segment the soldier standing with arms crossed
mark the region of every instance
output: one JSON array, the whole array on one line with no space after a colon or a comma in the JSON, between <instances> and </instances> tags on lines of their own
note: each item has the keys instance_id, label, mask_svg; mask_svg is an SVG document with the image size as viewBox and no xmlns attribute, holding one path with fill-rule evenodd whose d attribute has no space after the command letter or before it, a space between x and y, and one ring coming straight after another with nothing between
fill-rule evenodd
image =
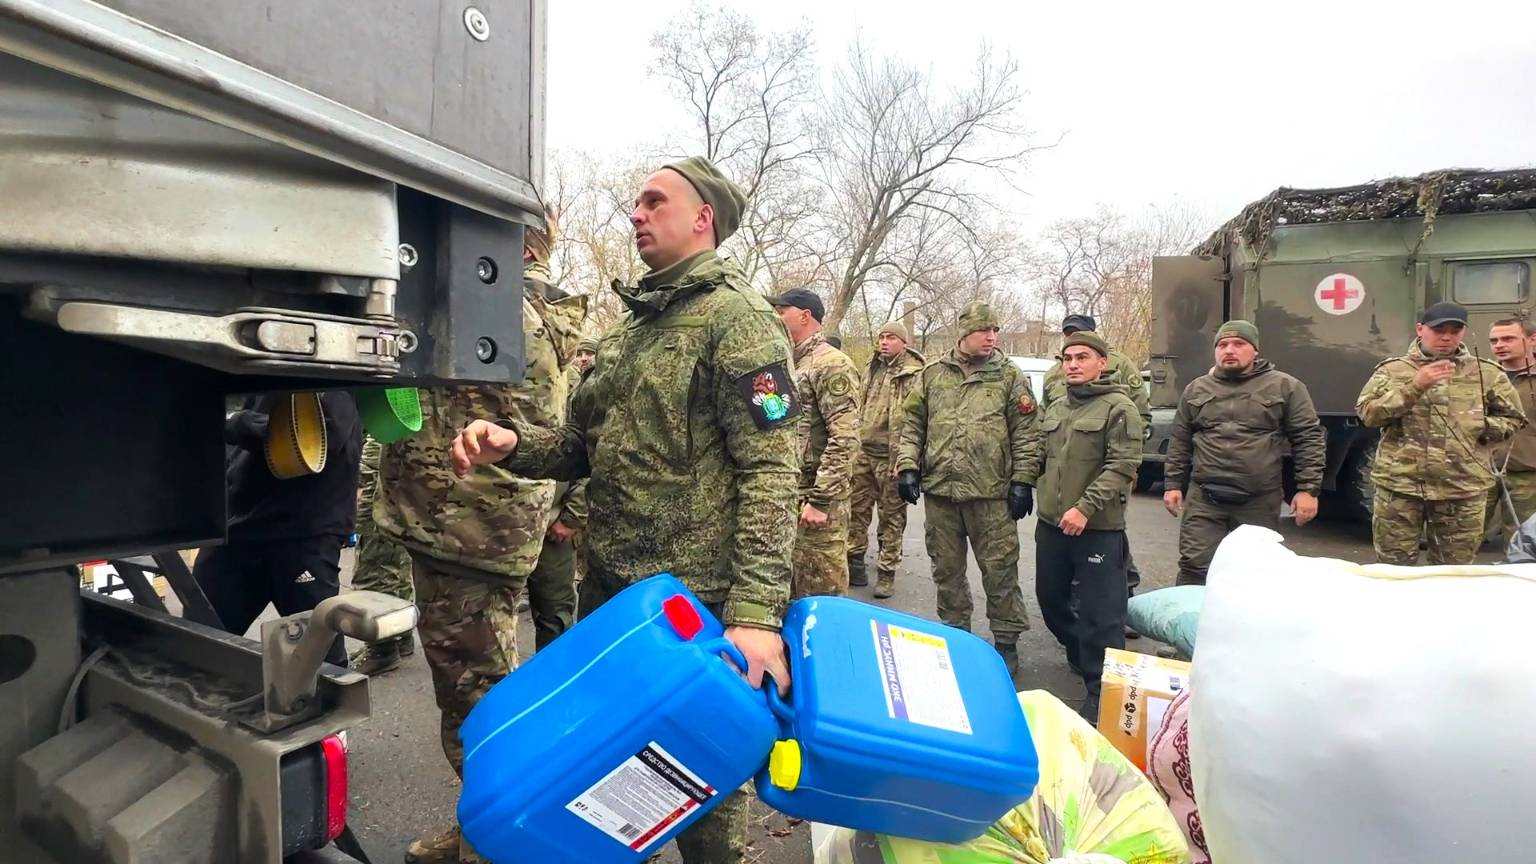
<instances>
[{"instance_id":1,"label":"soldier standing with arms crossed","mask_svg":"<svg viewBox=\"0 0 1536 864\"><path fill-rule=\"evenodd\" d=\"M958 320L961 337L953 350L921 371L909 395L897 469L901 498L914 506L925 491L925 538L937 592L937 614L944 624L970 630L973 604L965 571L967 539L981 571L988 617L996 647L1012 674L1018 672L1017 638L1029 627L1018 575L1020 548L1016 522L1032 512L1039 438L1036 407L1024 374L996 347L1000 319L989 304L975 300L964 307Z\"/></svg>"},{"instance_id":2,"label":"soldier standing with arms crossed","mask_svg":"<svg viewBox=\"0 0 1536 864\"><path fill-rule=\"evenodd\" d=\"M1364 425L1382 430L1371 477L1375 486L1372 531L1377 560L1387 564L1417 565L1420 535L1427 535L1429 564L1471 564L1482 541L1487 494L1496 482L1491 456L1493 447L1526 425L1518 394L1500 367L1474 357L1462 343L1467 324L1467 310L1457 304L1441 301L1424 310L1416 327L1416 339L1407 354L1381 362L1358 397L1356 410Z\"/></svg>"},{"instance_id":3,"label":"soldier standing with arms crossed","mask_svg":"<svg viewBox=\"0 0 1536 864\"><path fill-rule=\"evenodd\" d=\"M589 612L628 585L667 570L678 577L727 624L726 636L744 653L750 667L742 672L753 686L761 686L766 671L783 693L790 684L780 621L790 593L792 544L799 508L795 423L800 411L789 370L790 348L782 324L736 265L714 251L737 227L746 198L706 159L695 157L665 167L644 179L631 216L638 253L650 270L637 287L616 289L629 311L602 337L593 369L579 387L570 420L554 431L514 419L510 429L479 419L466 426L452 448L456 470L463 476L475 465L497 464L525 475L572 479L589 475L588 572L581 586L581 612ZM745 854L749 799L737 792L677 838L686 864L740 864Z\"/></svg>"},{"instance_id":4,"label":"soldier standing with arms crossed","mask_svg":"<svg viewBox=\"0 0 1536 864\"><path fill-rule=\"evenodd\" d=\"M455 477L449 450L463 426L479 416L510 417L539 428L555 428L564 418L566 394L560 359L563 338L575 344L575 331L561 328L566 317L550 307L541 260L526 261L522 292L526 362L525 380L519 385L481 385L423 390L423 424L421 432L384 448L379 471L381 494L374 513L379 529L410 551L416 599L420 612L419 632L441 714L441 741L450 765L462 777L463 751L458 732L467 714L491 687L512 671L517 662L517 599L535 570L542 548L554 494L553 482L526 479L494 466L468 477ZM408 864L485 861L461 837L457 824L439 835L414 841L404 855ZM537 238L530 238L529 248L540 249Z\"/></svg>"},{"instance_id":5,"label":"soldier standing with arms crossed","mask_svg":"<svg viewBox=\"0 0 1536 864\"><path fill-rule=\"evenodd\" d=\"M1503 475L1503 486L1497 485L1491 490L1487 504L1487 523L1501 539L1506 538L1513 506L1516 520L1514 531L1536 512L1536 426L1526 425L1494 452L1495 464ZM1533 350L1536 346L1536 324L1528 320L1500 319L1491 326L1489 338L1492 350L1518 395L1527 420L1536 417L1536 367L1533 363ZM1506 503L1503 492L1507 489L1509 498Z\"/></svg>"},{"instance_id":6,"label":"soldier standing with arms crossed","mask_svg":"<svg viewBox=\"0 0 1536 864\"><path fill-rule=\"evenodd\" d=\"M1040 507L1036 530L1036 590L1043 617L1050 632L1065 649L1069 665L1083 676L1087 696L1079 711L1091 722L1097 721L1104 655L1107 648L1124 648L1129 548L1125 533L1125 507L1142 456L1142 429L1136 405L1108 372L1109 347L1096 334L1085 330L1067 337L1062 354L1067 393L1055 402L1040 421L1043 437L1038 456Z\"/></svg>"},{"instance_id":7,"label":"soldier standing with arms crossed","mask_svg":"<svg viewBox=\"0 0 1536 864\"><path fill-rule=\"evenodd\" d=\"M854 461L848 555L850 586L866 586L865 556L868 545L868 532L874 511L878 510L878 541L877 580L872 596L882 600L894 595L894 577L902 557L902 543L906 520L905 504L897 491L896 462L904 420L904 402L925 361L921 354L908 347L911 335L901 322L887 322L877 333L877 351L870 361L862 383L860 447Z\"/></svg>"},{"instance_id":8,"label":"soldier standing with arms crossed","mask_svg":"<svg viewBox=\"0 0 1536 864\"><path fill-rule=\"evenodd\" d=\"M802 412L797 425L801 460L800 494L803 499L794 550L791 600L810 595L846 595L849 582L847 550L850 484L853 460L859 448L857 372L851 360L840 350L830 345L822 332L823 304L819 296L803 288L766 298L780 316L794 344L795 390Z\"/></svg>"},{"instance_id":9,"label":"soldier standing with arms crossed","mask_svg":"<svg viewBox=\"0 0 1536 864\"><path fill-rule=\"evenodd\" d=\"M1208 567L1221 540L1238 525L1253 524L1278 530L1283 491L1284 444L1290 444L1296 490L1292 503L1298 527L1316 517L1326 459L1326 437L1305 384L1258 357L1259 332L1250 322L1234 319L1217 330L1214 346L1214 371L1191 382L1182 393L1172 430L1165 469L1165 508L1180 519L1178 584L1205 584Z\"/></svg>"}]
</instances>

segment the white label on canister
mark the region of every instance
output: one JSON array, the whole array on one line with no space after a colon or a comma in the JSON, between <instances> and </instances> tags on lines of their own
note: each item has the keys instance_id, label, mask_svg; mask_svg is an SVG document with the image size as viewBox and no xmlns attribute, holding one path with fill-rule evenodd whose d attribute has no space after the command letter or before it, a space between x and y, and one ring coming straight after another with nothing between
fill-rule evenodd
<instances>
[{"instance_id":1,"label":"white label on canister","mask_svg":"<svg viewBox=\"0 0 1536 864\"><path fill-rule=\"evenodd\" d=\"M629 758L567 805L566 809L632 850L639 852L652 845L674 825L716 795L716 791L653 741L637 754Z\"/></svg>"},{"instance_id":2,"label":"white label on canister","mask_svg":"<svg viewBox=\"0 0 1536 864\"><path fill-rule=\"evenodd\" d=\"M946 639L877 621L871 621L875 648L882 675L882 683L889 717L922 725L969 735L973 732L950 657Z\"/></svg>"}]
</instances>

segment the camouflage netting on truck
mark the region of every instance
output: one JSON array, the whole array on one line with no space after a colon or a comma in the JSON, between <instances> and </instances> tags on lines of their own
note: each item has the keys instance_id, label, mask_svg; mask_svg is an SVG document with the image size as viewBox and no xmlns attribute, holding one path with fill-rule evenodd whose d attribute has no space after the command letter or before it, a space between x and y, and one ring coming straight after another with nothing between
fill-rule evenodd
<instances>
[{"instance_id":1,"label":"camouflage netting on truck","mask_svg":"<svg viewBox=\"0 0 1536 864\"><path fill-rule=\"evenodd\" d=\"M1250 204L1195 249L1194 254L1221 254L1234 240L1259 250L1276 228L1288 225L1419 217L1425 222L1421 241L1432 233L1438 214L1536 209L1536 169L1497 171L1450 169L1408 178L1391 178L1357 186L1321 189L1296 189L1284 187Z\"/></svg>"}]
</instances>

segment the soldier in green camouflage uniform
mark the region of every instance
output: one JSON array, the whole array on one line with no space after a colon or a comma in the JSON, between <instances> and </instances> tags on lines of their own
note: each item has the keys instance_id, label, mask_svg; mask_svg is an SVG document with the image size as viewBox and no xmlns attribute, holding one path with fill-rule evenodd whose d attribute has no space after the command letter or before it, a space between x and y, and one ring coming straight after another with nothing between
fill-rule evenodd
<instances>
[{"instance_id":1,"label":"soldier in green camouflage uniform","mask_svg":"<svg viewBox=\"0 0 1536 864\"><path fill-rule=\"evenodd\" d=\"M850 484L853 461L858 449L859 408L856 370L851 360L840 350L830 345L822 331L823 303L815 293L802 288L766 299L779 313L794 344L795 389L802 411L797 430L802 469L800 491L803 500L794 551L792 599L813 595L846 595L848 586L848 527Z\"/></svg>"},{"instance_id":2,"label":"soldier in green camouflage uniform","mask_svg":"<svg viewBox=\"0 0 1536 864\"><path fill-rule=\"evenodd\" d=\"M903 499L915 505L921 492L926 492L925 538L937 592L937 612L943 623L969 630L973 603L965 573L967 539L981 571L989 622L998 650L1013 671L1017 668L1017 639L1029 626L1018 577L1019 539L1015 521L1031 513L1039 438L1037 411L1026 377L996 346L999 318L989 304L971 301L959 315L960 343L945 356L923 368L908 398L897 466L899 486Z\"/></svg>"},{"instance_id":3,"label":"soldier in green camouflage uniform","mask_svg":"<svg viewBox=\"0 0 1536 864\"><path fill-rule=\"evenodd\" d=\"M626 586L665 570L677 576L727 625L726 636L746 655L748 683L759 686L767 672L783 691L789 680L780 628L791 585L792 544L799 505L795 422L800 410L790 373L790 347L782 325L739 268L714 250L738 226L745 196L707 161L696 156L647 176L632 215L639 255L652 270L633 288L616 289L628 312L601 338L595 364L578 389L569 421L555 431L515 418L509 428L478 420L463 431L453 451L458 471L491 462L528 476L573 479L589 475L588 572L580 587L581 613L588 613ZM740 864L745 854L749 799L733 793L677 838L686 864Z\"/></svg>"},{"instance_id":4,"label":"soldier in green camouflage uniform","mask_svg":"<svg viewBox=\"0 0 1536 864\"><path fill-rule=\"evenodd\" d=\"M877 332L878 347L862 380L860 447L853 466L848 558L851 586L867 585L864 573L869 527L875 511L879 510L877 576L873 597L883 599L893 596L895 574L902 557L903 536L906 524L906 506L897 492L896 464L904 418L904 402L925 361L921 354L908 347L911 335L901 322L888 322Z\"/></svg>"},{"instance_id":5,"label":"soldier in green camouflage uniform","mask_svg":"<svg viewBox=\"0 0 1536 864\"><path fill-rule=\"evenodd\" d=\"M1410 565L1418 563L1420 535L1427 535L1430 564L1471 564L1482 541L1486 497L1495 482L1491 450L1526 425L1518 394L1498 365L1475 358L1462 343L1467 317L1465 308L1443 301L1426 309L1416 328L1417 338L1407 354L1380 363L1360 394L1356 408L1364 425L1382 430L1372 474L1375 489L1372 528L1377 559L1384 563Z\"/></svg>"},{"instance_id":6,"label":"soldier in green camouflage uniform","mask_svg":"<svg viewBox=\"0 0 1536 864\"><path fill-rule=\"evenodd\" d=\"M549 430L564 421L566 394L561 358L573 355L586 298L565 298L552 288L538 252L542 238L530 229L523 296L526 372L520 385L483 385L422 390L423 424L421 432L385 448L379 469L383 494L374 511L379 528L410 551L420 620L418 627L441 715L441 742L451 766L462 776L463 750L458 733L464 719L480 698L517 665L517 599L538 564L554 495L553 482L529 479L492 465L462 479L455 475L449 453L459 431L474 418L488 416L511 418ZM406 852L406 862L482 862L454 827L434 837L413 842Z\"/></svg>"},{"instance_id":7,"label":"soldier in green camouflage uniform","mask_svg":"<svg viewBox=\"0 0 1536 864\"><path fill-rule=\"evenodd\" d=\"M357 543L351 589L377 591L408 600L414 597L411 581L410 560L406 550L378 531L373 518L374 503L378 496L378 467L382 448L377 441L365 435L361 461L357 518ZM398 667L401 657L414 654L415 642L412 633L397 638L366 645L349 659L350 668L369 676L380 675Z\"/></svg>"}]
</instances>

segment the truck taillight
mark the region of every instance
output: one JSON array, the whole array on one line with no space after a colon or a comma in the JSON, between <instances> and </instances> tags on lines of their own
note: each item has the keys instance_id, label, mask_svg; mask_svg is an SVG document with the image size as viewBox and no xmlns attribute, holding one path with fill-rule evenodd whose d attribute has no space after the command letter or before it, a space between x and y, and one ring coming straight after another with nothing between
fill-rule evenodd
<instances>
[{"instance_id":1,"label":"truck taillight","mask_svg":"<svg viewBox=\"0 0 1536 864\"><path fill-rule=\"evenodd\" d=\"M337 734L324 738L321 742L324 770L326 841L333 841L340 836L346 825L348 797L347 766L347 750L345 740Z\"/></svg>"}]
</instances>

